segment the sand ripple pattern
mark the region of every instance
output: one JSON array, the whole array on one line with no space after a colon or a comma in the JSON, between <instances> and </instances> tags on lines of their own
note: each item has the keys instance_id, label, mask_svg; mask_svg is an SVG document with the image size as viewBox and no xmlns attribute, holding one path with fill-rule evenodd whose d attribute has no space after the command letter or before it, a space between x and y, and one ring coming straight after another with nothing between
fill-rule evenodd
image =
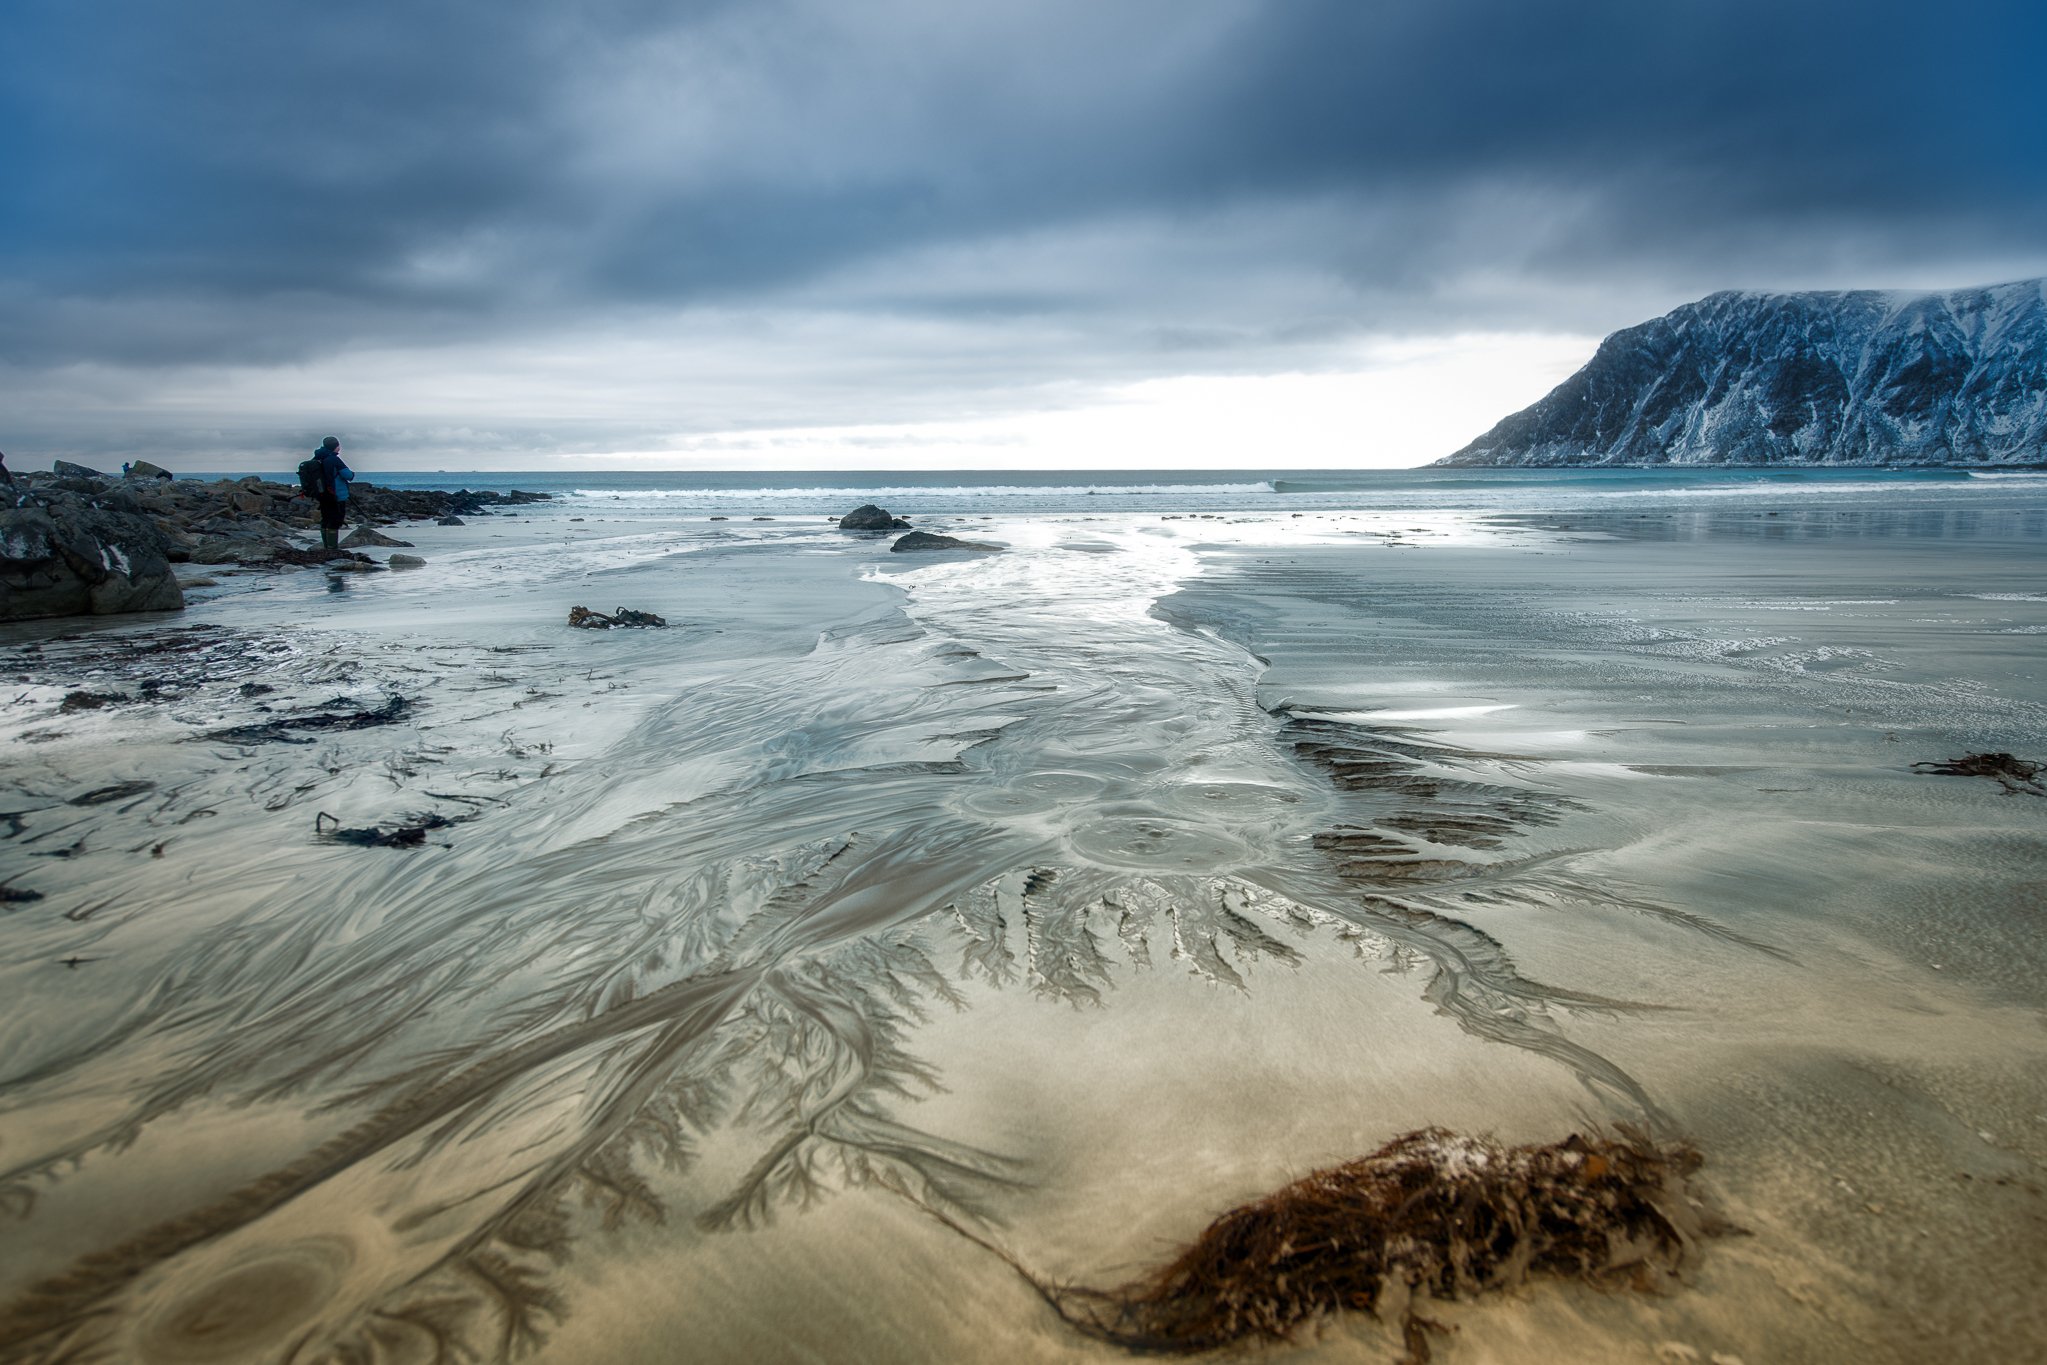
<instances>
[{"instance_id":1,"label":"sand ripple pattern","mask_svg":"<svg viewBox=\"0 0 2047 1365\"><path fill-rule=\"evenodd\" d=\"M1569 1040L1569 1012L1634 1006L1545 987L1456 915L1457 895L1550 900L1593 891L1573 872L1568 834L1583 808L1545 789L1532 759L1454 751L1419 735L1261 709L1256 660L1208 624L1175 623L1153 610L1193 569L1133 531L1110 553L997 557L908 575L905 610L831 631L799 656L702 677L581 757L548 738L546 699L591 686L583 660L540 653L481 661L451 645L349 660L249 651L237 682L426 694L425 724L342 734L310 750L186 748L187 770L79 833L87 848L186 828L195 811L233 809L237 784L296 818L339 773L377 769L396 796L467 817L447 847L409 854L313 849L258 868L225 856L166 891L139 875L106 879L108 948L156 945L158 965L9 1051L0 1106L38 1122L0 1156L11 1238L82 1206L107 1170L186 1149L207 1124L245 1124L247 1156L214 1152L177 1207L108 1212L104 1242L16 1287L0 1316L0 1351L9 1361L511 1359L575 1309L558 1269L580 1241L633 1222L733 1234L846 1188L881 1186L971 1223L1035 1179L1026 1154L970 1146L917 1126L914 1102L945 1084L915 1041L926 1020L966 1006L968 986L1027 991L1058 1007L1112 1004L1120 982L1171 963L1221 990L1251 990L1322 937L1374 969L1397 964L1464 1030L1555 1059L1616 1115L1655 1122L1655 1104L1623 1070ZM682 1205L673 1191L737 1142L747 1153L712 1198ZM188 707L212 722L233 705L198 679Z\"/></svg>"}]
</instances>

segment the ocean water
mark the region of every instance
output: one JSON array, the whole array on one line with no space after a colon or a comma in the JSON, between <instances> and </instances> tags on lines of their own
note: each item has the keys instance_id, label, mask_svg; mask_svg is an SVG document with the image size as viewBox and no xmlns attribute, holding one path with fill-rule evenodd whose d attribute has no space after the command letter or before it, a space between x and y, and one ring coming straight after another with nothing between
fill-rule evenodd
<instances>
[{"instance_id":1,"label":"ocean water","mask_svg":"<svg viewBox=\"0 0 2047 1365\"><path fill-rule=\"evenodd\" d=\"M1887 506L1995 506L2019 492L2047 491L2047 470L1694 468L1690 469L1088 470L710 472L585 470L492 472L362 469L361 478L385 487L544 492L576 504L671 515L835 515L870 500L903 515L1054 514L1125 512L1273 512L1423 508L1513 513L1597 507L1782 505L1788 497L1804 507L1853 505L1878 495Z\"/></svg>"}]
</instances>

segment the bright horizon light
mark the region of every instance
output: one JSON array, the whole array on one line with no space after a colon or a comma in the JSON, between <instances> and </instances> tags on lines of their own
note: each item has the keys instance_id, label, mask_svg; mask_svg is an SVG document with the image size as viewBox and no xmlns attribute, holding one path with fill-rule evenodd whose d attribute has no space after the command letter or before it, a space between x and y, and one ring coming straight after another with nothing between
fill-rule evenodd
<instances>
[{"instance_id":1,"label":"bright horizon light","mask_svg":"<svg viewBox=\"0 0 2047 1365\"><path fill-rule=\"evenodd\" d=\"M551 453L534 451L462 464L461 472L610 469L703 472L1001 469L1031 470L1086 469L1402 468L1424 465L1453 452L1504 417L1540 398L1587 360L1598 339L1583 336L1489 334L1376 344L1364 350L1355 369L1255 376L1186 376L1148 380L1110 388L1099 399L1071 407L962 419L744 429L677 435L660 447ZM365 469L453 468L449 462L356 440L350 454Z\"/></svg>"}]
</instances>

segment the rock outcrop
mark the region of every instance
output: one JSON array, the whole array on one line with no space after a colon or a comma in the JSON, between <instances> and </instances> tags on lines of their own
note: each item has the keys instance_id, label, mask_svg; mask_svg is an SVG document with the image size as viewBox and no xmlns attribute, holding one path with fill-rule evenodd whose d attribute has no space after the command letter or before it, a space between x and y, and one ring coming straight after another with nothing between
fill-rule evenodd
<instances>
[{"instance_id":1,"label":"rock outcrop","mask_svg":"<svg viewBox=\"0 0 2047 1365\"><path fill-rule=\"evenodd\" d=\"M1002 546L990 543L965 540L941 534L914 531L897 539L890 547L892 553L926 552L933 551L961 551L994 552L1002 550Z\"/></svg>"},{"instance_id":2,"label":"rock outcrop","mask_svg":"<svg viewBox=\"0 0 2047 1365\"><path fill-rule=\"evenodd\" d=\"M1538 403L1505 419L1440 464L1449 466L1996 464L2047 463L2047 279L1949 292L1719 293L1608 337L1589 363Z\"/></svg>"},{"instance_id":3,"label":"rock outcrop","mask_svg":"<svg viewBox=\"0 0 2047 1365\"><path fill-rule=\"evenodd\" d=\"M891 516L887 511L874 504L866 504L842 516L838 524L840 529L856 531L885 531L893 529L907 529L909 523L904 519Z\"/></svg>"},{"instance_id":4,"label":"rock outcrop","mask_svg":"<svg viewBox=\"0 0 2047 1365\"><path fill-rule=\"evenodd\" d=\"M150 518L112 498L98 499L69 490L53 489L48 493L0 511L0 620L178 610L184 606L183 593L169 562L169 545L163 532Z\"/></svg>"},{"instance_id":5,"label":"rock outcrop","mask_svg":"<svg viewBox=\"0 0 2047 1365\"><path fill-rule=\"evenodd\" d=\"M413 548L413 543L385 535L365 525L356 529L340 541L341 548L354 549L375 547L394 548Z\"/></svg>"},{"instance_id":6,"label":"rock outcrop","mask_svg":"<svg viewBox=\"0 0 2047 1365\"><path fill-rule=\"evenodd\" d=\"M315 564L354 572L383 568L358 554L339 561L299 544L317 530L317 505L292 485L249 476L234 480L177 479L144 460L129 465L126 479L57 460L51 472L14 471L10 508L0 505L0 619L178 609L184 603L169 564L188 563L281 567ZM410 547L368 527L408 519L461 525L456 514L491 515L494 509L550 500L545 493L385 489L359 479L350 498L351 545Z\"/></svg>"}]
</instances>

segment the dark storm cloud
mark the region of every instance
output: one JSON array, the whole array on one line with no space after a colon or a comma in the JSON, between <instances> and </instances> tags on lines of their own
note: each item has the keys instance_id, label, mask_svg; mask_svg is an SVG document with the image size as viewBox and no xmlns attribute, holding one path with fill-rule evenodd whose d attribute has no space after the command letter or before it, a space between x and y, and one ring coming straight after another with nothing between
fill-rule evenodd
<instances>
[{"instance_id":1,"label":"dark storm cloud","mask_svg":"<svg viewBox=\"0 0 2047 1365\"><path fill-rule=\"evenodd\" d=\"M48 365L279 364L366 345L438 346L697 308L828 311L852 339L863 315L918 316L996 328L1015 318L1068 318L1090 362L1131 375L1168 372L1191 349L1256 369L1259 353L1299 355L1346 329L1608 328L1702 290L1731 285L1974 283L1974 269L2047 265L2047 139L2035 67L2047 16L2036 3L1604 3L1131 0L1127 3L538 3L528 0L282 5L241 0L16 0L0 61L0 356L23 374ZM1055 373L1051 353L1011 358L1020 374Z\"/></svg>"}]
</instances>

